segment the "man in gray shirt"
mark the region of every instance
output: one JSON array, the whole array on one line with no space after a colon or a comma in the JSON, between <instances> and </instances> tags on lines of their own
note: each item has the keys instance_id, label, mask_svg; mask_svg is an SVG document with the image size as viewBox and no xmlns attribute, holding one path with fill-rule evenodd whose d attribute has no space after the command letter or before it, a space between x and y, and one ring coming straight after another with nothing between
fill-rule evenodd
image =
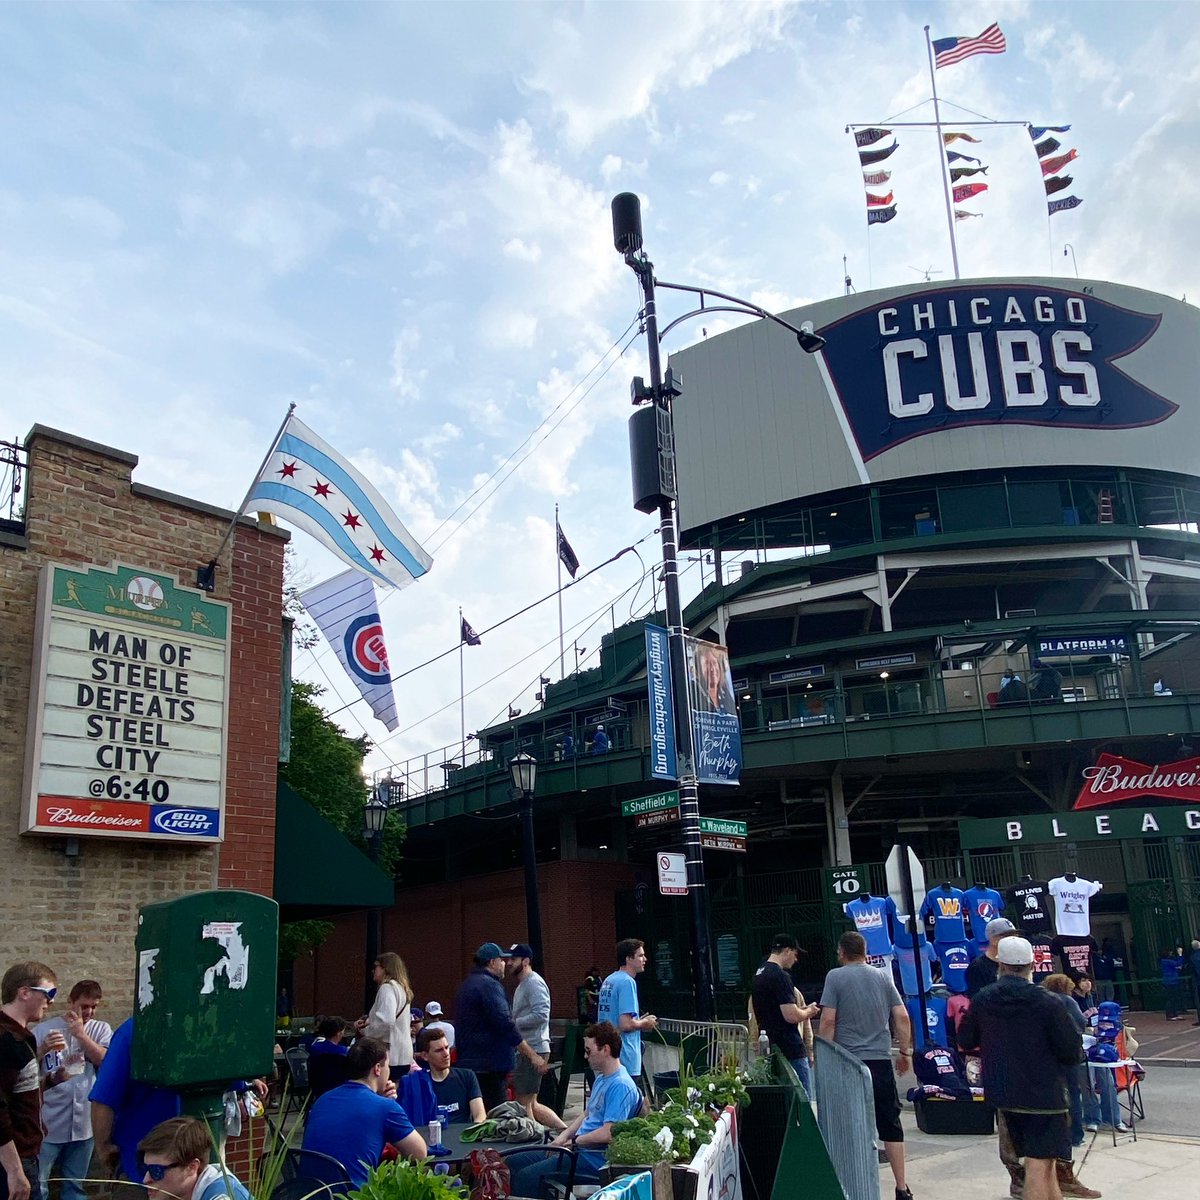
<instances>
[{"instance_id":1,"label":"man in gray shirt","mask_svg":"<svg viewBox=\"0 0 1200 1200\"><path fill-rule=\"evenodd\" d=\"M532 950L529 945L518 943L511 946L507 954L506 976L508 980L517 982L512 1002L513 1022L527 1043L542 1056L548 1058L550 1047L549 1027L551 999L547 983L532 967ZM512 1076L512 1089L516 1100L529 1110L535 1119L550 1128L562 1129L562 1122L552 1111L536 1102L542 1078L528 1061L518 1057Z\"/></svg>"},{"instance_id":2,"label":"man in gray shirt","mask_svg":"<svg viewBox=\"0 0 1200 1200\"><path fill-rule=\"evenodd\" d=\"M840 937L837 951L839 966L828 973L821 998L820 1036L836 1043L863 1062L871 1074L876 1127L894 1177L896 1200L913 1200L905 1181L904 1132L899 1119L900 1105L891 1058L892 1032L900 1046L896 1070L900 1075L911 1069L912 1031L908 1015L889 973L866 964L866 944L862 935L851 930Z\"/></svg>"}]
</instances>

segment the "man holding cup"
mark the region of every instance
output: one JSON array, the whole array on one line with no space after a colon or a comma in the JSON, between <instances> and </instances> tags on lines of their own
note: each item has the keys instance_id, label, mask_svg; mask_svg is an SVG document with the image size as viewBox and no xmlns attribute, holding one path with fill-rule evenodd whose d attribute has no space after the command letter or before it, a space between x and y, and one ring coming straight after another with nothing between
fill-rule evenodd
<instances>
[{"instance_id":1,"label":"man holding cup","mask_svg":"<svg viewBox=\"0 0 1200 1200\"><path fill-rule=\"evenodd\" d=\"M47 966L34 960L12 964L0 979L0 1200L41 1200L38 1158L43 1138L41 1119L41 1089L43 1072L36 1039L27 1026L42 1020L56 993L56 974ZM66 1038L60 1032L47 1039L46 1053L58 1057L66 1048Z\"/></svg>"},{"instance_id":2,"label":"man holding cup","mask_svg":"<svg viewBox=\"0 0 1200 1200\"><path fill-rule=\"evenodd\" d=\"M40 1176L43 1196L48 1195L47 1184L51 1178L62 1180L60 1200L86 1200L81 1184L88 1176L93 1147L93 1133L89 1097L98 1067L105 1057L112 1034L111 1025L95 1017L102 998L101 984L86 978L76 983L69 994L69 1008L65 1014L42 1022L37 1028L38 1052L44 1056L49 1038L56 1033L64 1035L67 1045L62 1064L47 1079L42 1101L42 1119L46 1134L39 1157Z\"/></svg>"}]
</instances>

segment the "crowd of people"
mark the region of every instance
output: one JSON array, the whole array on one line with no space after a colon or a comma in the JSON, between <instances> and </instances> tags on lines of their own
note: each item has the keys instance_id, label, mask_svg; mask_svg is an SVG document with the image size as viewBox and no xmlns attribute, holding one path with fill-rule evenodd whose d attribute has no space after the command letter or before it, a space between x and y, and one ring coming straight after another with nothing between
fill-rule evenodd
<instances>
[{"instance_id":1,"label":"crowd of people","mask_svg":"<svg viewBox=\"0 0 1200 1200\"><path fill-rule=\"evenodd\" d=\"M436 1000L416 1008L412 985L401 957L383 952L373 965L376 994L369 1012L356 1021L321 1017L307 1052L311 1095L301 1146L339 1161L357 1188L386 1156L423 1160L430 1149L420 1129L434 1112L449 1124L480 1123L499 1106L514 1105L549 1139L545 1146L514 1157L510 1164L518 1194L537 1195L542 1176L558 1168L564 1150L577 1156L576 1178L598 1179L612 1125L640 1110L641 1033L655 1029L656 1018L639 1010L636 979L647 963L643 943L628 939L617 946L617 967L596 989L597 1018L585 1028L584 1053L594 1081L584 1111L569 1125L537 1097L549 1066L551 996L526 944L483 943L455 998L452 1023ZM177 1200L247 1200L246 1190L227 1170L212 1164L214 1145L207 1125L182 1115L179 1094L132 1078L133 1017L114 1028L96 1016L103 994L98 981L81 979L70 991L68 1010L60 1017L47 1015L58 993L57 976L45 963L30 961L10 966L0 986L0 1200L46 1200L49 1181L59 1181L61 1200L83 1200L94 1157L101 1170ZM236 1085L266 1097L269 1084L259 1079Z\"/></svg>"}]
</instances>

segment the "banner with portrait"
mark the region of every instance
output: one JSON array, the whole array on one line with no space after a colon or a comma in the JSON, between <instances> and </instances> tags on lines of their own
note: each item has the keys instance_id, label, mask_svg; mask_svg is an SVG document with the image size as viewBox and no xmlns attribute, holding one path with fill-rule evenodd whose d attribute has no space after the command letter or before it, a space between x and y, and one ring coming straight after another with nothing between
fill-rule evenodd
<instances>
[{"instance_id":1,"label":"banner with portrait","mask_svg":"<svg viewBox=\"0 0 1200 1200\"><path fill-rule=\"evenodd\" d=\"M709 641L684 637L685 655L688 677L688 700L697 778L700 783L737 785L742 763L740 728L727 647Z\"/></svg>"}]
</instances>

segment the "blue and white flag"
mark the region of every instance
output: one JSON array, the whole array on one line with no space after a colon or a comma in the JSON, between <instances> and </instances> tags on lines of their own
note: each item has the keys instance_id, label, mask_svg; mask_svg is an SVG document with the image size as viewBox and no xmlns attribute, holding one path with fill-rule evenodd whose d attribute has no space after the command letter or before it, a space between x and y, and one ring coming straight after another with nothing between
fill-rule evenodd
<instances>
[{"instance_id":1,"label":"blue and white flag","mask_svg":"<svg viewBox=\"0 0 1200 1200\"><path fill-rule=\"evenodd\" d=\"M347 673L371 707L376 717L392 732L399 726L382 626L372 581L355 571L346 571L301 593L299 597L306 610L330 644Z\"/></svg>"},{"instance_id":2,"label":"blue and white flag","mask_svg":"<svg viewBox=\"0 0 1200 1200\"><path fill-rule=\"evenodd\" d=\"M247 507L271 512L313 536L354 569L388 586L402 588L429 571L433 560L408 531L376 489L353 466L294 416L289 418L274 452L268 458L249 496Z\"/></svg>"}]
</instances>

